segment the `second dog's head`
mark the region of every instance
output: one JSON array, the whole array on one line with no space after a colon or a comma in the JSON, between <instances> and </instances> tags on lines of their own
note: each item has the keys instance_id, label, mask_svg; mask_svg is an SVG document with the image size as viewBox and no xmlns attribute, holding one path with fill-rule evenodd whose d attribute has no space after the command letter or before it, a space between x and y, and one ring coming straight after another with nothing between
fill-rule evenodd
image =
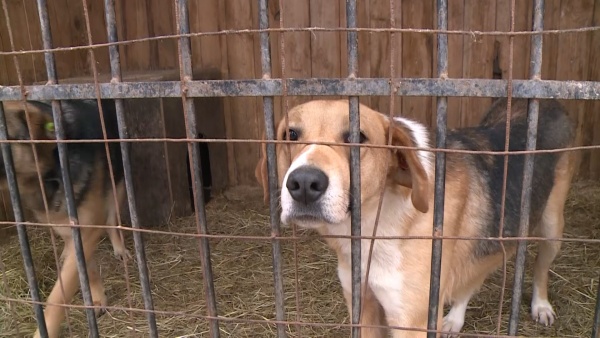
<instances>
[{"instance_id":1,"label":"second dog's head","mask_svg":"<svg viewBox=\"0 0 600 338\"><path fill-rule=\"evenodd\" d=\"M8 140L55 140L55 135L51 107L41 103L31 102L3 101L3 105L8 135ZM38 173L35 163L34 154L31 143L11 143L11 151L15 172L22 192L26 192L27 188L32 184L39 185L38 180ZM54 151L56 147L56 143L39 143L34 145L37 153L40 172L44 173L52 168L55 164ZM6 188L6 179L3 156L0 156L0 188Z\"/></svg>"},{"instance_id":2,"label":"second dog's head","mask_svg":"<svg viewBox=\"0 0 600 338\"><path fill-rule=\"evenodd\" d=\"M288 126L284 118L278 125L276 136L277 140L288 140L298 142L294 144L276 144L278 183L281 188L281 218L283 223L295 223L304 227L316 227L324 224L337 224L348 218L350 213L350 147L344 146L308 144L302 142L349 143L349 106L347 101L316 100L295 107L288 112ZM360 153L361 191L361 203L378 198L384 185L388 185L406 196L407 202L420 212L427 212L429 208L429 173L431 169L430 153L405 149L396 150L370 147L361 147ZM428 147L428 133L422 125L406 119L395 119L390 121L388 117L361 104L360 109L360 143L385 146L391 133L392 145L410 147ZM262 144L261 158L254 174L263 187L266 202L269 192L267 178L266 145Z\"/></svg>"}]
</instances>

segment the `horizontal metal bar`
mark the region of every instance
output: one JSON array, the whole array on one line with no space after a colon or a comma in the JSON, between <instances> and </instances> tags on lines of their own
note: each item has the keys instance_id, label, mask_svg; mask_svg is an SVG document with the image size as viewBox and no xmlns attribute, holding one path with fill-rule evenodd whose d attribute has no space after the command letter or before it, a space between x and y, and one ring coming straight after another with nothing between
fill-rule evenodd
<instances>
[{"instance_id":1,"label":"horizontal metal bar","mask_svg":"<svg viewBox=\"0 0 600 338\"><path fill-rule=\"evenodd\" d=\"M397 88L397 95L405 96L494 97L507 97L507 81L495 79L450 79L428 78L395 79L393 87ZM354 96L390 96L390 84L388 79L378 79L370 78L350 79L312 78L310 79L286 79L287 94L298 96L327 95ZM600 82L584 81L525 80L513 80L513 97L518 98L600 100ZM190 81L186 83L187 97L263 96L282 96L282 79L252 79L250 80L222 80ZM99 84L102 98L142 98L181 97L181 81L165 81L163 82L141 82L103 83ZM38 100L96 99L94 83L77 84L45 85L26 86L28 100ZM0 100L21 100L21 88L17 86L0 86Z\"/></svg>"}]
</instances>

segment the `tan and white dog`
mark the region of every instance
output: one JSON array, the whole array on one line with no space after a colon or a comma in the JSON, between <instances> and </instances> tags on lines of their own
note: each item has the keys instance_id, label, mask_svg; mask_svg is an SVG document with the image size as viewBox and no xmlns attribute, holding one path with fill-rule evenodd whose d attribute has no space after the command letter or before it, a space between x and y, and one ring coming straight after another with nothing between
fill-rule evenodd
<instances>
[{"instance_id":1,"label":"tan and white dog","mask_svg":"<svg viewBox=\"0 0 600 338\"><path fill-rule=\"evenodd\" d=\"M281 219L284 224L294 223L301 227L314 229L324 236L350 235L350 184L349 147L299 143L304 142L348 142L349 128L349 106L347 101L316 100L295 107L288 112L289 127L283 119L277 129L276 140L301 141L296 144L276 145L278 177L281 190ZM383 202L376 236L431 236L433 220L434 152L361 147L361 230L363 236L372 236L380 197L383 190ZM364 285L371 239L362 239L362 268L364 293L361 324L375 326L392 326L425 329L427 325L432 239L376 239L374 243L367 285ZM457 153L447 153L447 162L443 232L445 236L486 238L499 236L504 156ZM444 239L440 291L440 306L451 302L452 308L444 318L440 310L438 330L460 332L463 326L468 302L487 277L502 264L503 256L500 241L479 239L471 240ZM532 233L546 238L561 238L564 224L563 211L575 165L573 152L535 154L530 221ZM392 145L425 148L433 144L429 131L420 123L401 117L391 119L361 104L360 111L361 144L385 145L391 133ZM505 143L506 113L507 99L500 99L494 103L479 126L448 131L447 148L486 151L503 151ZM555 149L569 147L573 142L573 127L562 106L556 100L541 101L537 137L537 149ZM560 241L544 241L539 243L539 250L535 264L531 315L543 325L553 324L555 314L548 300L548 270L560 248ZM518 231L524 159L523 155L509 155L503 236L516 236ZM337 254L339 279L350 311L351 286L350 239L329 237L325 240ZM512 151L525 149L527 124L527 100L513 100L511 120L510 147ZM268 192L265 147L263 143L262 156L255 173L267 198ZM385 337L388 330L373 327L362 329L362 337ZM393 330L393 337L414 337L426 334L422 331ZM508 255L515 253L516 244L511 240L505 244Z\"/></svg>"}]
</instances>

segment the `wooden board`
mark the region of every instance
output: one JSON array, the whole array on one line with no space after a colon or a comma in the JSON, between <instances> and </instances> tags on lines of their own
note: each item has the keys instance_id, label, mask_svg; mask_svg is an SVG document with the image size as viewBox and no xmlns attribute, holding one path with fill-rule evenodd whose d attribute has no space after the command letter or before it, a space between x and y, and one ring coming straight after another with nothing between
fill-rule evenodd
<instances>
[{"instance_id":1,"label":"wooden board","mask_svg":"<svg viewBox=\"0 0 600 338\"><path fill-rule=\"evenodd\" d=\"M7 7L9 15L14 45L15 50L24 50L39 49L41 46L41 36L37 12L37 8L34 1L28 0L21 2L7 2ZM21 55L17 56L17 60L21 73L24 84L29 84L39 78L45 78L46 73L43 58L43 54L32 54L30 55ZM15 84L19 83L15 66L14 57L3 57L5 72L0 78L3 76L7 77L5 81ZM3 18L0 28L2 48L7 51L11 50L10 38L5 20ZM0 62L0 72L2 68L2 62ZM4 12L1 16L4 18Z\"/></svg>"},{"instance_id":2,"label":"wooden board","mask_svg":"<svg viewBox=\"0 0 600 338\"><path fill-rule=\"evenodd\" d=\"M583 80L587 78L589 69L588 62L574 62L582 57L582 55L589 56L590 51L591 35L590 31L585 33L565 34L559 36L559 51L557 65L557 80ZM582 0L580 1L564 1L561 3L560 28L565 29L572 28L589 27L592 23L594 11L594 0ZM564 103L571 116L576 123L576 139L575 143L579 145L583 144L584 135L586 128L586 122L585 103L569 100ZM578 169L578 173L582 167L589 167L589 152L577 152L583 163Z\"/></svg>"},{"instance_id":3,"label":"wooden board","mask_svg":"<svg viewBox=\"0 0 600 338\"><path fill-rule=\"evenodd\" d=\"M583 107L579 106L580 110L580 117L582 121L581 135L580 136L582 145L596 145L600 144L600 117L598 113L600 110L600 102L599 100L585 102ZM589 52L588 72L583 77L592 81L600 81L600 62L597 56L600 44L600 34L596 31L584 34L589 36ZM582 151L582 161L580 169L581 177L597 179L600 178L600 150ZM589 26L596 26L600 25L600 6L596 3L592 16L592 20Z\"/></svg>"},{"instance_id":4,"label":"wooden board","mask_svg":"<svg viewBox=\"0 0 600 338\"><path fill-rule=\"evenodd\" d=\"M514 47L513 50L513 68L512 79L529 79L530 51L531 38L528 36L515 36L513 40ZM502 79L509 79L509 74L510 48L509 37L505 36L497 36L495 40L494 60L499 68L500 74ZM527 31L532 29L532 1L516 1L515 16L515 31ZM497 0L496 17L496 31L510 32L511 0Z\"/></svg>"},{"instance_id":5,"label":"wooden board","mask_svg":"<svg viewBox=\"0 0 600 338\"><path fill-rule=\"evenodd\" d=\"M493 69L494 47L494 37L488 36L464 36L463 68L463 78L492 78ZM464 5L464 29L468 30L487 31L493 31L495 28L495 20L496 0L465 0ZM463 98L461 106L461 126L472 126L479 123L484 112L491 104L491 98Z\"/></svg>"},{"instance_id":6,"label":"wooden board","mask_svg":"<svg viewBox=\"0 0 600 338\"><path fill-rule=\"evenodd\" d=\"M190 27L192 32L214 32L219 31L219 13L220 11L219 2L208 0L189 1L190 19ZM191 39L192 45L192 49L193 63L196 68L215 68L220 69L222 60L221 45L221 37L215 35L211 36L196 37Z\"/></svg>"},{"instance_id":7,"label":"wooden board","mask_svg":"<svg viewBox=\"0 0 600 338\"><path fill-rule=\"evenodd\" d=\"M284 77L288 78L308 78L312 76L311 69L311 33L307 32L288 32L284 33L285 69ZM283 17L285 27L291 28L304 27L309 27L310 23L310 0L295 0L293 1L282 1L283 6L280 10ZM283 112L285 107L291 108L312 98L305 96L287 96L287 102L281 102L284 105ZM330 52L335 54L335 49Z\"/></svg>"},{"instance_id":8,"label":"wooden board","mask_svg":"<svg viewBox=\"0 0 600 338\"><path fill-rule=\"evenodd\" d=\"M314 77L340 77L342 73L340 61L341 47L341 40L340 33L336 32L315 32L311 35L310 48L311 75ZM310 27L318 27L333 28L340 27L340 5L339 1L325 2L321 0L310 0Z\"/></svg>"},{"instance_id":9,"label":"wooden board","mask_svg":"<svg viewBox=\"0 0 600 338\"><path fill-rule=\"evenodd\" d=\"M543 40L543 48L542 79L553 80L557 79L557 75L559 48L559 35L555 34L550 35L544 35ZM554 29L560 29L561 13L561 0L546 0L545 3L544 28L549 30Z\"/></svg>"},{"instance_id":10,"label":"wooden board","mask_svg":"<svg viewBox=\"0 0 600 338\"><path fill-rule=\"evenodd\" d=\"M195 98L195 110L197 125L197 132L203 135L203 138L222 139L226 139L225 106L226 99L221 97L208 97L204 98ZM229 178L227 170L223 169L230 167L226 143L208 143L207 146L209 153L210 168L212 179L212 184L211 191L214 193L221 193L229 184ZM205 80L216 80L223 79L223 76L217 68L204 68L194 71L194 79ZM206 165L203 163L203 170L207 170Z\"/></svg>"},{"instance_id":11,"label":"wooden board","mask_svg":"<svg viewBox=\"0 0 600 338\"><path fill-rule=\"evenodd\" d=\"M367 32L359 32L358 37L358 51L359 73L359 77L367 78L371 78L371 69L370 65L371 59L371 34ZM371 5L369 0L359 0L357 3L358 12L357 23L358 27L365 28L370 28L370 7ZM348 69L347 56L347 34L340 34L341 44L341 76L346 78ZM344 28L346 25L346 18L345 1L341 0L340 3L340 23ZM370 96L360 97L360 102L368 106L372 107L372 100Z\"/></svg>"},{"instance_id":12,"label":"wooden board","mask_svg":"<svg viewBox=\"0 0 600 338\"><path fill-rule=\"evenodd\" d=\"M435 36L430 34L409 33L402 36L402 76L405 78L428 78L434 76L433 65L433 48ZM411 28L434 29L433 17L427 13L433 13L434 1L430 0L411 0L402 2L402 28ZM411 97L402 99L402 115L409 117L429 126L433 126L432 117L432 99L429 97Z\"/></svg>"},{"instance_id":13,"label":"wooden board","mask_svg":"<svg viewBox=\"0 0 600 338\"><path fill-rule=\"evenodd\" d=\"M585 112L587 122L586 123L591 135L584 139L584 145L600 145L600 100L596 100L594 101L588 101ZM589 57L589 74L587 78L592 81L600 81L600 60L597 56L598 49L600 45L600 31L596 31L592 33L591 47ZM600 180L600 149L590 151L589 169L582 166L581 170L582 174L589 173L589 179ZM600 5L597 1L594 8L593 26L600 26Z\"/></svg>"},{"instance_id":14,"label":"wooden board","mask_svg":"<svg viewBox=\"0 0 600 338\"><path fill-rule=\"evenodd\" d=\"M118 25L119 26L118 35L119 41L122 41L149 37L148 16L148 2L137 0L133 1L129 0L115 0L115 8ZM121 51L121 60L122 70L127 70L131 71L138 70L147 70L152 69L150 42L135 42L125 45Z\"/></svg>"},{"instance_id":15,"label":"wooden board","mask_svg":"<svg viewBox=\"0 0 600 338\"><path fill-rule=\"evenodd\" d=\"M240 34L227 36L228 53L227 53L229 77L233 79L253 78L255 73L254 53L246 52L254 50L255 36L248 34ZM249 97L230 98L230 126L234 138L249 139L256 139L257 119L258 113L255 108L257 98ZM233 145L233 154L235 161L235 184L255 184L254 171L259 152L258 144L238 143ZM237 2L225 2L225 8L227 29L247 29L252 28L253 20L250 2L239 1Z\"/></svg>"},{"instance_id":16,"label":"wooden board","mask_svg":"<svg viewBox=\"0 0 600 338\"><path fill-rule=\"evenodd\" d=\"M461 35L448 35L448 76L451 78L463 78L463 62L462 57L465 37ZM464 0L457 0L448 2L448 26L449 30L460 30L464 29ZM449 129L456 128L461 125L461 112L462 98L451 97L453 98L448 98L447 117L447 125ZM434 69L437 71L437 64Z\"/></svg>"},{"instance_id":17,"label":"wooden board","mask_svg":"<svg viewBox=\"0 0 600 338\"><path fill-rule=\"evenodd\" d=\"M390 54L389 50L390 42L390 34L387 32L382 33L379 32L370 34L370 76L375 78L380 77L390 78ZM370 28L390 28L389 0L371 0L369 5L370 15L369 22ZM381 112L389 113L389 97L371 97L371 108ZM397 106L401 107L400 102L397 100ZM398 43L398 51L402 47ZM400 24L401 22L396 23Z\"/></svg>"}]
</instances>

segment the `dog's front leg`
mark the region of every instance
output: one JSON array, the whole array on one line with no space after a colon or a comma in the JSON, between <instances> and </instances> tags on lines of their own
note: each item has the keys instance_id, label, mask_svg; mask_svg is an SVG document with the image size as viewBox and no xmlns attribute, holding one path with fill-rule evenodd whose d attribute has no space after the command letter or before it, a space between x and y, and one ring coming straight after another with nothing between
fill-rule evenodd
<instances>
[{"instance_id":1,"label":"dog's front leg","mask_svg":"<svg viewBox=\"0 0 600 338\"><path fill-rule=\"evenodd\" d=\"M390 330L392 338L414 338L412 337L424 338L427 336L428 308L428 288L424 288L420 291L415 288L411 290L407 288L403 296L403 301L406 306L394 309L386 309L386 320L391 327L398 327ZM438 330L442 330L443 308L441 302L438 313ZM435 337L442 337L439 333Z\"/></svg>"},{"instance_id":2,"label":"dog's front leg","mask_svg":"<svg viewBox=\"0 0 600 338\"><path fill-rule=\"evenodd\" d=\"M387 331L383 326L385 325L383 309L370 289L367 289L361 300L361 316L360 325L365 327L361 327L360 332L361 333L360 338L382 338L386 337ZM348 309L350 318L352 315L352 300L351 291L344 290L344 295ZM380 327L367 327L369 326L382 326Z\"/></svg>"},{"instance_id":3,"label":"dog's front leg","mask_svg":"<svg viewBox=\"0 0 600 338\"><path fill-rule=\"evenodd\" d=\"M384 328L385 324L384 313L383 309L370 287L363 285L361 296L361 319L359 323L362 326L380 326L378 327L361 327L360 333L361 338L383 338L387 336L387 329ZM342 259L338 259L338 276L340 280L349 313L350 319L352 316L352 279L350 265L345 263L347 262Z\"/></svg>"},{"instance_id":4,"label":"dog's front leg","mask_svg":"<svg viewBox=\"0 0 600 338\"><path fill-rule=\"evenodd\" d=\"M64 260L60 270L60 277L56 282L47 300L46 310L45 308L44 315L49 338L59 338L61 325L65 317L66 305L71 304L73 298L79 287L79 280L77 263L75 250L72 242L67 242L63 252ZM103 232L98 230L89 232L82 231L83 246L85 258L88 264L97 249L98 242ZM37 329L33 338L39 338L41 333ZM94 277L92 279L90 287L95 288Z\"/></svg>"}]
</instances>

